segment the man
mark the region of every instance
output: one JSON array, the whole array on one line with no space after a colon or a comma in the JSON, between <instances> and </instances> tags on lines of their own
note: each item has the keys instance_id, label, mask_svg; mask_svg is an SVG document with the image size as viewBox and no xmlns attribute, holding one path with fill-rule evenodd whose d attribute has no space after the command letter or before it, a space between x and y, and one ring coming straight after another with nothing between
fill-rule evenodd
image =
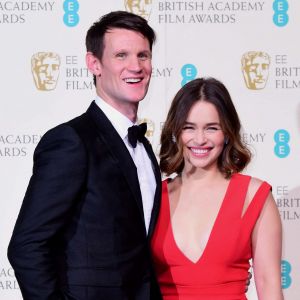
<instances>
[{"instance_id":1,"label":"man","mask_svg":"<svg viewBox=\"0 0 300 300\"><path fill-rule=\"evenodd\" d=\"M93 73L97 96L84 114L47 132L41 140L35 151L33 173L15 227L8 251L8 257L14 269L24 300L44 300L69 299L92 300L134 300L161 299L153 273L148 244L157 218L161 192L161 180L159 168L149 142L138 132L133 139L127 132L127 128L132 126L136 121L139 102L144 98L147 92L152 70L151 61L152 45L155 39L155 33L143 18L131 13L118 11L105 15L88 30L86 41L87 51L86 60L89 70Z\"/></svg>"}]
</instances>

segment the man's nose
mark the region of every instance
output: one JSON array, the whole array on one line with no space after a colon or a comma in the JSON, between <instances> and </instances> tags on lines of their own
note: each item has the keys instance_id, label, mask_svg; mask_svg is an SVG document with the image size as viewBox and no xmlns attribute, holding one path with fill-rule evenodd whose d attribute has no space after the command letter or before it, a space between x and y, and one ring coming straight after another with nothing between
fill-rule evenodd
<instances>
[{"instance_id":1,"label":"man's nose","mask_svg":"<svg viewBox=\"0 0 300 300\"><path fill-rule=\"evenodd\" d=\"M137 57L134 57L130 58L130 59L128 63L128 70L129 70L133 72L140 72L142 68L141 67L141 62L139 58Z\"/></svg>"}]
</instances>

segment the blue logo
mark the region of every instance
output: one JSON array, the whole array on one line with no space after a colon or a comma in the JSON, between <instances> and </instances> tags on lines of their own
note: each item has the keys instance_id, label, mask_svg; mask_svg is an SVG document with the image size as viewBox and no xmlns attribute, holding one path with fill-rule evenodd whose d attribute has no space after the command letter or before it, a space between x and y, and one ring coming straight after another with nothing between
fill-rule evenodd
<instances>
[{"instance_id":1,"label":"blue logo","mask_svg":"<svg viewBox=\"0 0 300 300\"><path fill-rule=\"evenodd\" d=\"M286 26L289 20L289 17L287 13L289 6L288 1L286 0L275 0L273 3L273 11L274 9L273 21L276 26L281 27Z\"/></svg>"},{"instance_id":2,"label":"blue logo","mask_svg":"<svg viewBox=\"0 0 300 300\"><path fill-rule=\"evenodd\" d=\"M292 279L290 275L291 271L292 270L291 265L288 261L284 260L282 260L281 263L281 285L283 289L289 288L292 282Z\"/></svg>"},{"instance_id":3,"label":"blue logo","mask_svg":"<svg viewBox=\"0 0 300 300\"><path fill-rule=\"evenodd\" d=\"M69 27L73 27L77 25L79 22L79 17L78 13L79 9L79 2L76 0L65 0L63 4L63 8L65 12L63 19L64 24Z\"/></svg>"},{"instance_id":4,"label":"blue logo","mask_svg":"<svg viewBox=\"0 0 300 300\"><path fill-rule=\"evenodd\" d=\"M274 151L276 156L280 158L284 158L288 156L290 152L290 147L288 143L289 143L290 137L289 132L284 129L280 129L275 132L274 137L275 144Z\"/></svg>"},{"instance_id":5,"label":"blue logo","mask_svg":"<svg viewBox=\"0 0 300 300\"><path fill-rule=\"evenodd\" d=\"M186 64L181 68L181 72L182 78L183 78L181 82L181 86L183 86L188 82L196 78L197 74L197 68L192 64Z\"/></svg>"}]
</instances>

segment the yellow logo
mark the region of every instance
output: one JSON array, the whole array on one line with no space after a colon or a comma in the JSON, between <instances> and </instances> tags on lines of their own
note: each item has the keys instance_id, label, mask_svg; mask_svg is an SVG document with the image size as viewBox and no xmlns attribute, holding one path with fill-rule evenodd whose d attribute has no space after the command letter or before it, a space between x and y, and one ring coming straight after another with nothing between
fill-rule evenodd
<instances>
[{"instance_id":1,"label":"yellow logo","mask_svg":"<svg viewBox=\"0 0 300 300\"><path fill-rule=\"evenodd\" d=\"M154 133L155 129L155 125L153 121L149 119L145 118L141 119L139 119L138 122L139 124L143 123L147 123L147 131L145 135L147 139L148 139L151 144L153 143Z\"/></svg>"},{"instance_id":2,"label":"yellow logo","mask_svg":"<svg viewBox=\"0 0 300 300\"><path fill-rule=\"evenodd\" d=\"M152 0L125 0L125 9L130 12L138 15L148 20L150 16L152 7Z\"/></svg>"},{"instance_id":3,"label":"yellow logo","mask_svg":"<svg viewBox=\"0 0 300 300\"><path fill-rule=\"evenodd\" d=\"M35 85L37 89L42 91L46 91L55 90L56 86L59 75L60 62L60 58L58 54L51 52L38 52L33 55L31 59L31 69Z\"/></svg>"},{"instance_id":4,"label":"yellow logo","mask_svg":"<svg viewBox=\"0 0 300 300\"><path fill-rule=\"evenodd\" d=\"M247 88L253 90L257 90L264 89L266 85L269 75L270 57L267 53L259 51L249 51L242 56L241 65L242 63L242 70L244 78Z\"/></svg>"}]
</instances>

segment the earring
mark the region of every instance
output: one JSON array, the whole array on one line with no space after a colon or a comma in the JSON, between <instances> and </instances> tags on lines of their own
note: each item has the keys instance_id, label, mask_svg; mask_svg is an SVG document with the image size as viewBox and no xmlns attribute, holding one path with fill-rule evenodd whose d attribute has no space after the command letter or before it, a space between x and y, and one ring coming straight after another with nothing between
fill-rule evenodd
<instances>
[{"instance_id":1,"label":"earring","mask_svg":"<svg viewBox=\"0 0 300 300\"><path fill-rule=\"evenodd\" d=\"M172 132L171 139L174 144L177 142L177 141L175 136Z\"/></svg>"},{"instance_id":2,"label":"earring","mask_svg":"<svg viewBox=\"0 0 300 300\"><path fill-rule=\"evenodd\" d=\"M226 137L224 141L224 144L227 145L229 141L228 137Z\"/></svg>"}]
</instances>

